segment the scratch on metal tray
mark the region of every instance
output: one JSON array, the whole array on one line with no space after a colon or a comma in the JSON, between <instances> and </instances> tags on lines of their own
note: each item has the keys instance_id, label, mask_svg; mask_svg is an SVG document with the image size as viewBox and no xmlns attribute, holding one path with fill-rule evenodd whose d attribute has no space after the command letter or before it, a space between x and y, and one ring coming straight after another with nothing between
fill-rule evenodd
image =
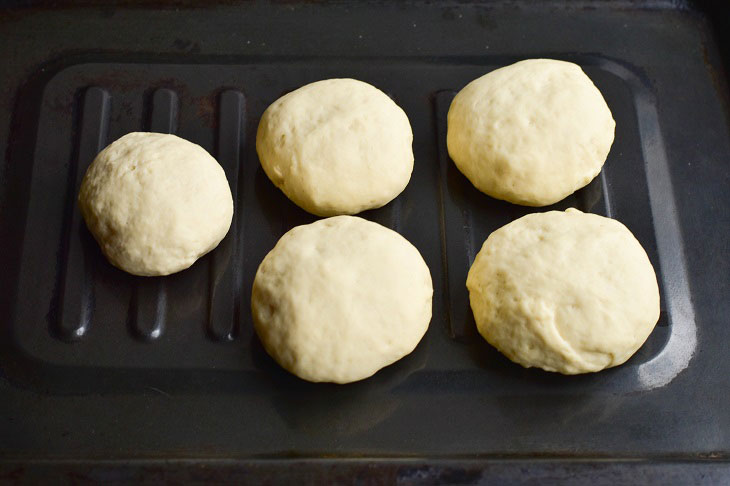
<instances>
[{"instance_id":1,"label":"scratch on metal tray","mask_svg":"<svg viewBox=\"0 0 730 486\"><path fill-rule=\"evenodd\" d=\"M169 398L172 398L172 395L164 391L154 387L148 386L146 388L156 392Z\"/></svg>"}]
</instances>

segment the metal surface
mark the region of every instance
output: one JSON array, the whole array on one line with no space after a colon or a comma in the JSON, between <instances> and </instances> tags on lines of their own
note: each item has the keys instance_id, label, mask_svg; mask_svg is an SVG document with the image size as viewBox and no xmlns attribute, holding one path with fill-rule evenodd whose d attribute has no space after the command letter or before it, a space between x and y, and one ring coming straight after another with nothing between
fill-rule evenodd
<instances>
[{"instance_id":1,"label":"metal surface","mask_svg":"<svg viewBox=\"0 0 730 486\"><path fill-rule=\"evenodd\" d=\"M2 144L7 147L2 189L3 276L0 401L0 449L9 467L40 460L249 460L328 457L319 468L356 467L335 461L369 457L386 474L406 483L413 479L388 461L413 459L488 461L505 457L556 459L707 459L688 472L730 458L728 333L730 163L726 81L704 11L670 3L524 3L478 4L249 4L208 9L143 9L19 10L4 18L6 46L26 48L25 57L6 53L5 65L26 70L1 82L17 97L6 108ZM601 89L617 121L616 139L602 174L590 185L547 210L572 206L619 219L631 229L647 250L660 278L662 312L659 324L641 350L624 366L587 376L566 377L518 367L489 347L476 333L463 282L475 253L491 230L534 210L496 201L476 191L449 160L445 148L445 115L454 93L476 76L520 59L541 56L577 61ZM257 123L265 107L282 94L314 79L348 76L368 81L386 91L408 113L414 132L415 169L409 186L393 203L362 215L399 231L422 252L434 279L434 316L427 335L413 354L361 383L342 386L306 384L282 371L265 353L252 330L249 305L251 281L261 259L286 229L316 219L290 203L270 182L259 167L254 144ZM84 226L75 203L80 178L97 151L126 132L145 129L174 133L202 145L220 161L232 186L236 210L230 233L217 249L184 272L166 278L136 278L109 266ZM70 16L77 31L98 24L111 34L87 40L71 31ZM477 482L487 476L466 474L457 482ZM452 463L449 467L473 472L475 466ZM445 469L433 470L424 477L437 480Z\"/></svg>"}]
</instances>

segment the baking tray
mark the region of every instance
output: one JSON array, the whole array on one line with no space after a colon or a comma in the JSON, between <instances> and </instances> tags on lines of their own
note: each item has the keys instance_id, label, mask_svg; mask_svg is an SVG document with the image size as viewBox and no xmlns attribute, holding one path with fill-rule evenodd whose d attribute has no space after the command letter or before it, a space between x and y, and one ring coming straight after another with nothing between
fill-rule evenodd
<instances>
[{"instance_id":1,"label":"baking tray","mask_svg":"<svg viewBox=\"0 0 730 486\"><path fill-rule=\"evenodd\" d=\"M30 46L24 55L6 53L7 67L24 66L28 73L16 84L6 80L16 97L5 115L12 120L2 141L7 148L3 188L3 282L0 402L0 448L8 468L20 464L24 475L67 461L87 475L119 470L121 460L142 467L150 461L181 461L221 468L227 459L259 470L260 477L302 460L310 478L322 478L339 467L352 474L371 463L402 480L443 479L444 470L457 472L454 481L475 482L489 461L511 459L725 461L730 450L730 417L726 407L730 361L725 350L728 334L728 163L727 86L706 6L655 2L439 3L425 4L245 4L214 8L185 5L180 9L146 7L12 10L4 19L9 46ZM468 267L489 232L534 210L494 200L476 191L449 159L445 148L446 112L456 90L483 73L527 57L551 57L579 63L602 91L617 121L616 138L603 171L591 184L558 204L537 211L575 207L621 220L639 238L657 271L663 300L660 321L644 346L626 365L597 374L569 377L520 368L489 347L476 333L464 284ZM434 317L426 335L413 354L362 382L346 386L304 383L283 371L267 356L252 330L249 302L252 278L262 258L288 228L316 220L286 199L265 177L255 153L255 131L262 112L275 98L306 83L330 77L355 77L380 87L407 112L414 131L415 170L407 188L394 202L362 215L400 232L422 252L434 279ZM120 136L136 129L175 133L210 150L226 170L236 205L232 229L219 248L182 273L162 278L136 278L109 266L83 224L74 201L82 174L98 150ZM454 461L432 471L421 464ZM534 474L555 472L553 463Z\"/></svg>"}]
</instances>

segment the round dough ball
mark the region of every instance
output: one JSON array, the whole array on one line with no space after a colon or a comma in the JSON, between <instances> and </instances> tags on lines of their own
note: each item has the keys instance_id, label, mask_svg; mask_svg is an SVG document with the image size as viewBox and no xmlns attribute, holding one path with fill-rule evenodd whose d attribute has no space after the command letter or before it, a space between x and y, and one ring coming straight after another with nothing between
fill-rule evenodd
<instances>
[{"instance_id":1,"label":"round dough ball","mask_svg":"<svg viewBox=\"0 0 730 486\"><path fill-rule=\"evenodd\" d=\"M252 312L255 329L266 350L283 368L308 381L346 383L363 379L412 352L427 330L431 318L433 289L429 270L417 249L396 232L372 222L353 216L337 216L294 228L285 234L262 262L255 276L252 294Z\"/></svg>"},{"instance_id":2,"label":"round dough ball","mask_svg":"<svg viewBox=\"0 0 730 486\"><path fill-rule=\"evenodd\" d=\"M413 169L412 132L407 115L387 95L369 84L352 79L329 79L308 84L278 99L264 112L258 127L256 146L262 167L273 183L283 191L286 196L303 209L318 216L351 214L385 205L402 192L408 183Z\"/></svg>"},{"instance_id":3,"label":"round dough ball","mask_svg":"<svg viewBox=\"0 0 730 486\"><path fill-rule=\"evenodd\" d=\"M650 334L659 317L659 292L654 270L643 248L626 227L618 221L572 209L563 212L555 211L528 215L504 226L491 234L476 257L467 278L471 306L480 334L491 344L513 361L525 367L536 367L565 374L593 372L622 364L638 350Z\"/></svg>"},{"instance_id":4,"label":"round dough ball","mask_svg":"<svg viewBox=\"0 0 730 486\"><path fill-rule=\"evenodd\" d=\"M607 105L600 92L580 67L572 63L547 59L530 59L495 70L471 82L455 96L448 113L447 147L450 155L459 169L476 188L492 197L527 206L545 206L559 201L590 182L601 170L614 139L615 122Z\"/></svg>"},{"instance_id":5,"label":"round dough ball","mask_svg":"<svg viewBox=\"0 0 730 486\"><path fill-rule=\"evenodd\" d=\"M233 202L231 192L224 171L217 161L200 146L173 135L155 133L133 132L118 139L98 154L84 176L78 199L80 209L88 227L108 259L113 265L134 275L149 276L167 275L187 268L203 255L214 249L227 233L232 220Z\"/></svg>"}]
</instances>

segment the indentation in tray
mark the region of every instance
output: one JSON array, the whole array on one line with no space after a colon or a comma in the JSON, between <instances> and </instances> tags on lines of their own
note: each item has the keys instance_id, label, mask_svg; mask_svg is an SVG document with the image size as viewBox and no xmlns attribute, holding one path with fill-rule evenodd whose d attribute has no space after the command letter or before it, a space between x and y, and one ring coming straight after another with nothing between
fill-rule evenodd
<instances>
[{"instance_id":1,"label":"indentation in tray","mask_svg":"<svg viewBox=\"0 0 730 486\"><path fill-rule=\"evenodd\" d=\"M392 366L410 375L411 385L440 374L458 386L525 391L540 381L562 380L566 387L630 391L663 385L686 366L695 345L694 321L683 262L682 241L674 214L674 202L652 97L640 80L627 68L599 58L575 58L602 90L617 121L616 140L603 171L591 184L557 204L546 208L525 208L489 198L475 190L450 161L445 145L446 113L456 91L468 81L504 63L489 59L449 59L368 64L342 59L315 66L306 60L230 65L121 64L107 63L72 65L53 76L44 91L38 129L24 247L18 307L13 328L16 346L39 366L136 370L143 381L145 371L226 373L267 374L276 368L262 363L261 350L251 328L249 301L251 282L259 262L285 230L317 219L294 206L270 183L259 166L255 151L255 130L262 111L282 93L324 77L357 77L384 89L406 110L414 129L415 170L409 186L394 202L361 215L399 231L422 251L434 277L434 318L416 359L407 359ZM490 232L528 212L573 207L622 220L642 242L657 270L662 291L662 311L659 324L637 355L626 365L591 377L567 378L519 368L485 344L476 332L465 286L466 275L473 258ZM218 248L184 272L167 277L134 277L110 266L85 228L75 200L85 170L101 148L125 133L139 130L173 133L206 147L224 167L234 198L235 212L230 232Z\"/></svg>"}]
</instances>

